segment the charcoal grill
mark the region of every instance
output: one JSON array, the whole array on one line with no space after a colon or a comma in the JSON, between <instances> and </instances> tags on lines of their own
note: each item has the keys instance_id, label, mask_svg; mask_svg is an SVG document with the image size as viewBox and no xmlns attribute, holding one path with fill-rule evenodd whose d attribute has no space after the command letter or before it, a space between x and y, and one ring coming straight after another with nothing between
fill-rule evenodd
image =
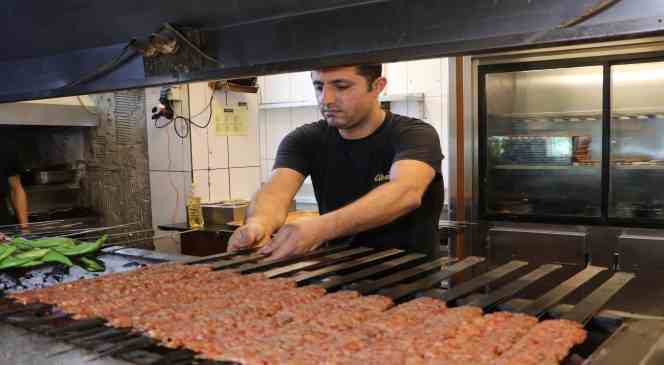
<instances>
[{"instance_id":1,"label":"charcoal grill","mask_svg":"<svg viewBox=\"0 0 664 365\"><path fill-rule=\"evenodd\" d=\"M106 234L107 238L98 257L106 265L106 270L102 273L89 273L79 267L65 268L61 266L55 266L47 265L37 268L7 272L0 272L0 292L10 293L25 290L51 286L60 283L112 273L132 270L139 267L160 262L182 259L182 255L172 255L146 250L154 247L154 241L161 239L166 239L181 233L171 233L157 237L152 229L142 229L136 230L135 223L131 223L113 226L101 227L91 226L82 221L55 220L30 224L29 229L24 233L17 225L5 226L0 226L0 231L10 236L20 235L25 238L40 238L56 236L70 237L85 241L93 241Z\"/></svg>"},{"instance_id":2,"label":"charcoal grill","mask_svg":"<svg viewBox=\"0 0 664 365\"><path fill-rule=\"evenodd\" d=\"M397 249L374 249L366 247L335 246L284 259L264 261L262 255L253 251L218 254L200 258L180 259L182 263L190 265L207 264L218 270L231 270L244 274L261 272L271 278L292 276L300 286L314 284L321 286L330 292L342 289L356 290L363 294L382 294L398 302L403 302L419 296L430 296L447 302L449 306L470 305L481 307L484 311L505 310L525 313L541 318L560 318L573 320L585 324L590 333L589 339L575 351L590 359L592 364L606 365L617 364L613 358L599 355L624 348L634 341L639 342L641 353L630 352L631 360L638 356L646 361L653 356L652 349L664 334L664 321L635 321L603 315L600 311L613 296L633 278L632 274L595 266L587 266L533 300L519 299L519 293L527 288L537 286L538 281L561 269L561 265L549 264L535 266L523 261L512 261L496 268L488 268L483 257L428 259L426 256ZM50 341L60 346L42 356L55 361L59 356L83 349L92 353L87 355L86 360L110 359L119 360L134 364L225 364L221 362L196 360L196 354L190 351L169 349L159 346L154 340L126 330L106 327L103 320L73 320L47 305L23 305L12 302L5 298L0 304L0 321L28 332L44 333ZM475 277L449 289L442 288L440 284L458 273L471 271ZM582 288L587 293L582 300L573 305L562 303L565 299ZM643 332L649 333L648 341L643 340Z\"/></svg>"}]
</instances>

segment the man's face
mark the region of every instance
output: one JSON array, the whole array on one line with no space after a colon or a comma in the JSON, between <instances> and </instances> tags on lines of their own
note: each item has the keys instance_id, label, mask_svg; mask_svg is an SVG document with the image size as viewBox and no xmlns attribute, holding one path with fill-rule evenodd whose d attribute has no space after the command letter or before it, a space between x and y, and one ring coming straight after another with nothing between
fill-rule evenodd
<instances>
[{"instance_id":1,"label":"man's face","mask_svg":"<svg viewBox=\"0 0 664 365\"><path fill-rule=\"evenodd\" d=\"M321 113L329 125L341 129L349 129L355 127L369 116L376 104L377 98L383 88L380 79L375 81L371 91L365 78L357 73L357 69L351 66L312 71L311 75Z\"/></svg>"}]
</instances>

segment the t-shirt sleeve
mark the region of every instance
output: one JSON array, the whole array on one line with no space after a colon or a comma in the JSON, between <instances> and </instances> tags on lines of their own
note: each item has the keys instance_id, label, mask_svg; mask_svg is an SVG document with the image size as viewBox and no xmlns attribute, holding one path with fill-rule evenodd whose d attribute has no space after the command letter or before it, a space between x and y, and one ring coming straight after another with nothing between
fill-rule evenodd
<instances>
[{"instance_id":1,"label":"t-shirt sleeve","mask_svg":"<svg viewBox=\"0 0 664 365\"><path fill-rule=\"evenodd\" d=\"M435 129L431 125L419 120L414 119L412 120L401 122L401 127L396 129L395 142L396 148L394 162L401 160L416 160L426 163L432 167L437 173L441 174L441 162L443 158L439 137Z\"/></svg>"},{"instance_id":2,"label":"t-shirt sleeve","mask_svg":"<svg viewBox=\"0 0 664 365\"><path fill-rule=\"evenodd\" d=\"M288 134L280 143L278 148L273 169L282 168L289 168L297 171L306 177L311 173L311 159L314 151L310 150L313 138L315 134L310 125L306 125L297 128Z\"/></svg>"}]
</instances>

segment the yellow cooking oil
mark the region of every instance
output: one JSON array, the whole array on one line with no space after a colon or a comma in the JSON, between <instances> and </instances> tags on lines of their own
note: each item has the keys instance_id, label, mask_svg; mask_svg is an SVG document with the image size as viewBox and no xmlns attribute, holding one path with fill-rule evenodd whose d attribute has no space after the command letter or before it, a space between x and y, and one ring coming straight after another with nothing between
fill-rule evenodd
<instances>
[{"instance_id":1,"label":"yellow cooking oil","mask_svg":"<svg viewBox=\"0 0 664 365\"><path fill-rule=\"evenodd\" d=\"M187 214L188 224L189 228L194 229L203 228L204 223L201 205L201 199L196 193L196 185L192 183L192 188L187 200Z\"/></svg>"}]
</instances>

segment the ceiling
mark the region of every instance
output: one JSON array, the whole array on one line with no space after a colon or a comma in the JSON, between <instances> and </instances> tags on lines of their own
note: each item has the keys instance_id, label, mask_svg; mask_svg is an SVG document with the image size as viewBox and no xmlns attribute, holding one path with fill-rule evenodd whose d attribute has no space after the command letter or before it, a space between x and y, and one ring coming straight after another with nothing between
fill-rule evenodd
<instances>
[{"instance_id":1,"label":"ceiling","mask_svg":"<svg viewBox=\"0 0 664 365\"><path fill-rule=\"evenodd\" d=\"M0 102L81 94L197 80L229 78L308 69L317 66L459 55L659 34L664 33L664 1L658 0L300 0L269 1L265 0L111 0L4 0L0 16L3 37L0 47ZM117 55L131 38L142 38L157 30L163 22L200 29L208 40L207 53L223 61L224 67L206 63L205 69L187 70L155 76L145 72L142 57L129 60L112 72L68 89L62 87L88 75ZM562 29L559 25L583 14L598 4L609 1L618 3L578 25Z\"/></svg>"},{"instance_id":2,"label":"ceiling","mask_svg":"<svg viewBox=\"0 0 664 365\"><path fill-rule=\"evenodd\" d=\"M90 0L3 0L3 8L0 14L0 23L6 27L5 36L0 45L0 60L45 56L74 50L106 46L124 42L136 37L143 37L157 30L162 23L166 22L200 28L214 29L237 26L252 21L266 20L365 5L385 1L321 0L312 1L302 0L286 0L276 1L254 0L192 0L184 1L162 0L114 0L110 1Z\"/></svg>"}]
</instances>

